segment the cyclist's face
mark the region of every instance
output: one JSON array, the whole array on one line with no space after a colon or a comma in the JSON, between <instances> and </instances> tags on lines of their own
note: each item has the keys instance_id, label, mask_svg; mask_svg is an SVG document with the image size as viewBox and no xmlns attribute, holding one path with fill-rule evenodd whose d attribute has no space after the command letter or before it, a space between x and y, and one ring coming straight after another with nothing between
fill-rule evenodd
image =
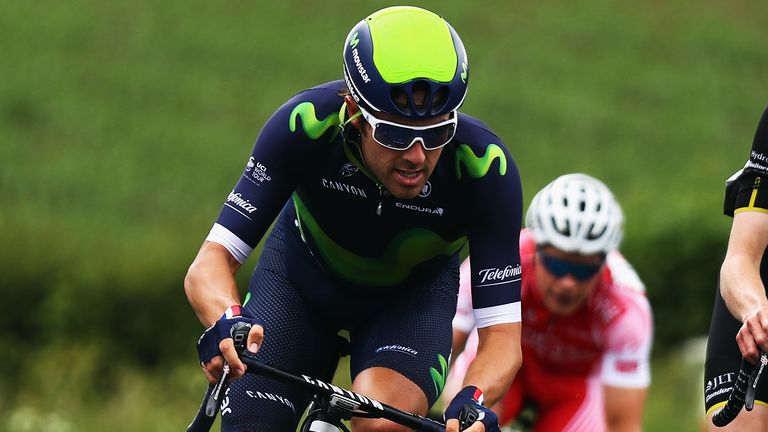
<instances>
[{"instance_id":1,"label":"cyclist's face","mask_svg":"<svg viewBox=\"0 0 768 432\"><path fill-rule=\"evenodd\" d=\"M545 246L536 254L535 278L545 307L554 315L567 315L573 313L583 305L599 280L602 271L597 271L594 275L586 278L577 277L573 272L560 276L548 268L544 261L549 256L560 263L561 267L557 270L561 272L563 267L567 268L567 264L572 264L576 267L586 268L597 266L602 270L603 257L599 255L587 256L566 253L550 246Z\"/></svg>"},{"instance_id":2,"label":"cyclist's face","mask_svg":"<svg viewBox=\"0 0 768 432\"><path fill-rule=\"evenodd\" d=\"M383 146L374 140L371 126L360 117L361 142L363 158L367 167L385 188L395 197L401 199L408 199L415 198L421 191L433 171L442 152L442 148L426 151L419 140L405 150L394 150ZM448 119L449 115L427 120L415 120L396 116L385 113L374 113L377 118L398 123L403 125L422 126L438 123Z\"/></svg>"}]
</instances>

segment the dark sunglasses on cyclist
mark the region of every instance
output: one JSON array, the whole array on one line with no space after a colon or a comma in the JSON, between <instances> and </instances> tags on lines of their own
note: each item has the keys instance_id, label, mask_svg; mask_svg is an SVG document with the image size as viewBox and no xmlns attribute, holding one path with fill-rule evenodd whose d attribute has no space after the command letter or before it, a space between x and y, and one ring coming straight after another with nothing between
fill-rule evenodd
<instances>
[{"instance_id":1,"label":"dark sunglasses on cyclist","mask_svg":"<svg viewBox=\"0 0 768 432\"><path fill-rule=\"evenodd\" d=\"M379 144L390 149L404 151L410 148L416 140L420 140L425 150L434 150L442 147L449 143L455 134L457 123L457 111L452 112L449 119L435 124L424 126L413 126L401 124L376 118L363 108L359 107L363 117L372 127L374 140Z\"/></svg>"},{"instance_id":2,"label":"dark sunglasses on cyclist","mask_svg":"<svg viewBox=\"0 0 768 432\"><path fill-rule=\"evenodd\" d=\"M595 276L602 268L604 260L598 263L592 264L580 263L559 258L539 251L539 255L543 264L547 271L558 278L562 278L569 274L573 276L578 281L583 282Z\"/></svg>"}]
</instances>

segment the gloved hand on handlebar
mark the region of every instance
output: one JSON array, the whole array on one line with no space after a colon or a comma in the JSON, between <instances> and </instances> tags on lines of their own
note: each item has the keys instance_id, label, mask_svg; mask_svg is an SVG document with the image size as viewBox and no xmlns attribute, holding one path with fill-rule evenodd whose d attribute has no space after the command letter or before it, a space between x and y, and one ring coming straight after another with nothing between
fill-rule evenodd
<instances>
[{"instance_id":1,"label":"gloved hand on handlebar","mask_svg":"<svg viewBox=\"0 0 768 432\"><path fill-rule=\"evenodd\" d=\"M451 419L457 419L459 422L459 430L464 430L476 422L482 422L486 432L500 432L497 415L489 408L482 405L483 399L482 391L478 388L474 386L467 386L457 393L450 403L445 411L444 416L446 423Z\"/></svg>"},{"instance_id":2,"label":"gloved hand on handlebar","mask_svg":"<svg viewBox=\"0 0 768 432\"><path fill-rule=\"evenodd\" d=\"M231 338L231 329L234 324L238 322L246 322L250 324L255 324L263 327L263 322L251 316L242 308L238 305L234 305L227 309L224 315L210 327L205 330L197 342L197 348L198 354L201 364L205 364L214 357L222 355L219 345L223 339Z\"/></svg>"}]
</instances>

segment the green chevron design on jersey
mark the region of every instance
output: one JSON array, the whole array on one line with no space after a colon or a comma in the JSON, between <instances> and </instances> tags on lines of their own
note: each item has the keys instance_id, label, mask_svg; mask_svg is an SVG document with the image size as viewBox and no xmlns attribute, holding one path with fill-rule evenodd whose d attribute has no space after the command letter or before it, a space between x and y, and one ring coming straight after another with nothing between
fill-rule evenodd
<instances>
[{"instance_id":1,"label":"green chevron design on jersey","mask_svg":"<svg viewBox=\"0 0 768 432\"><path fill-rule=\"evenodd\" d=\"M506 172L507 168L507 162L503 150L496 144L489 144L483 157L477 157L469 146L465 144L460 144L457 149L455 156L455 168L458 179L462 177L460 165L463 164L469 175L474 178L479 178L483 177L489 173L492 164L497 158L499 161L499 174L503 176Z\"/></svg>"},{"instance_id":2,"label":"green chevron design on jersey","mask_svg":"<svg viewBox=\"0 0 768 432\"><path fill-rule=\"evenodd\" d=\"M436 394L439 396L443 391L447 375L447 362L445 358L440 354L437 355L441 370L439 371L432 367L428 368L435 386Z\"/></svg>"},{"instance_id":3,"label":"green chevron design on jersey","mask_svg":"<svg viewBox=\"0 0 768 432\"><path fill-rule=\"evenodd\" d=\"M308 230L326 264L339 276L353 283L371 286L390 286L404 281L416 265L441 254L447 256L457 253L466 243L467 238L463 236L452 242L444 239L437 234L427 229L413 229L402 232L392 240L380 257L364 257L349 251L338 244L323 231L298 195L294 192L293 199L303 237L305 237L303 228Z\"/></svg>"},{"instance_id":4,"label":"green chevron design on jersey","mask_svg":"<svg viewBox=\"0 0 768 432\"><path fill-rule=\"evenodd\" d=\"M292 133L296 131L296 125L297 117L301 117L301 123L305 135L312 139L319 139L329 128L340 125L340 120L337 113L332 113L322 120L317 119L315 107L311 102L302 102L293 109L290 116L289 123L289 127ZM338 133L338 129L336 129L334 135Z\"/></svg>"}]
</instances>

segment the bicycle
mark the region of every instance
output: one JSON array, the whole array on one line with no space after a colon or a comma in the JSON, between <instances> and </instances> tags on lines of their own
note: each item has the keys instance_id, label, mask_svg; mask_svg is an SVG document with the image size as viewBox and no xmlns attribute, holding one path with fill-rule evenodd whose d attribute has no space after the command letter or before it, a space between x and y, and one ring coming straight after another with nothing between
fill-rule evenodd
<instances>
[{"instance_id":1,"label":"bicycle","mask_svg":"<svg viewBox=\"0 0 768 432\"><path fill-rule=\"evenodd\" d=\"M310 404L305 418L300 428L300 432L351 432L343 422L353 417L368 418L383 418L418 431L427 432L445 432L445 425L437 421L401 410L386 404L343 388L306 375L295 375L258 360L255 356L245 349L245 344L251 325L246 323L236 323L232 328L231 332L239 357L247 367L247 373L255 373L296 385L313 394L313 400ZM225 362L222 376L216 384L209 385L197 414L188 427L186 432L209 432L218 412L221 396L226 392L229 369ZM464 430L477 420L480 412L471 406L465 406L460 416L460 430Z\"/></svg>"},{"instance_id":2,"label":"bicycle","mask_svg":"<svg viewBox=\"0 0 768 432\"><path fill-rule=\"evenodd\" d=\"M733 421L737 417L743 406L748 411L753 410L756 389L760 378L766 365L768 364L768 354L761 352L758 368L747 360L743 358L734 386L729 395L728 399L722 409L715 414L712 419L713 424L718 427L724 427Z\"/></svg>"}]
</instances>

